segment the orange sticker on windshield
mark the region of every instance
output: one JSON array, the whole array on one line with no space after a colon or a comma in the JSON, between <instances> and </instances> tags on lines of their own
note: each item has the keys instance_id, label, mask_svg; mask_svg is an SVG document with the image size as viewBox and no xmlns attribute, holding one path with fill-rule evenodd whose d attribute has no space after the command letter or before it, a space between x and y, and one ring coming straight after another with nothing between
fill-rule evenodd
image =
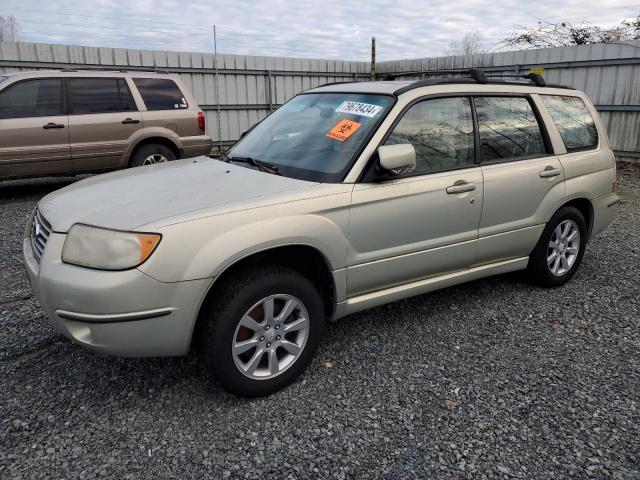
<instances>
[{"instance_id":1,"label":"orange sticker on windshield","mask_svg":"<svg viewBox=\"0 0 640 480\"><path fill-rule=\"evenodd\" d=\"M351 120L343 119L328 132L326 136L340 141L344 141L350 137L361 125L360 123Z\"/></svg>"}]
</instances>

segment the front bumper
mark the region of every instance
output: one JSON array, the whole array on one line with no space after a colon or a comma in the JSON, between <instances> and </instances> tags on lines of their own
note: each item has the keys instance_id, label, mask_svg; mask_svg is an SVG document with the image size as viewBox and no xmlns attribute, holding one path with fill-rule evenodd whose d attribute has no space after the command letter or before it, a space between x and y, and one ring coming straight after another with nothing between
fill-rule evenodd
<instances>
[{"instance_id":1,"label":"front bumper","mask_svg":"<svg viewBox=\"0 0 640 480\"><path fill-rule=\"evenodd\" d=\"M160 282L136 269L114 272L87 269L66 264L61 261L61 253L66 234L51 233L39 264L34 257L29 238L25 238L23 245L24 263L33 291L54 327L73 341L93 350L113 355L133 357L184 355L189 350L193 328L200 306L211 280L206 279L169 283Z\"/></svg>"}]
</instances>

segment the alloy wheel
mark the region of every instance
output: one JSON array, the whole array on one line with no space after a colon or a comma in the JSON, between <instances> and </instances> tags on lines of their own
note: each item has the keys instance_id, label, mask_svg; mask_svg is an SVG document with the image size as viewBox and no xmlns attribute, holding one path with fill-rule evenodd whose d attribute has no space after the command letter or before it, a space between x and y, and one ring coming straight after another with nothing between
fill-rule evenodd
<instances>
[{"instance_id":1,"label":"alloy wheel","mask_svg":"<svg viewBox=\"0 0 640 480\"><path fill-rule=\"evenodd\" d=\"M548 245L547 256L547 264L551 273L556 276L561 276L567 273L575 263L580 249L580 230L575 220L567 219L558 224L552 234Z\"/></svg>"},{"instance_id":2,"label":"alloy wheel","mask_svg":"<svg viewBox=\"0 0 640 480\"><path fill-rule=\"evenodd\" d=\"M235 331L232 342L232 353L235 365L244 375L252 379L261 380L271 379L288 369L300 356L305 346L309 333L309 315L303 303L295 297L285 294L276 294L264 298L253 305L241 318Z\"/></svg>"}]
</instances>

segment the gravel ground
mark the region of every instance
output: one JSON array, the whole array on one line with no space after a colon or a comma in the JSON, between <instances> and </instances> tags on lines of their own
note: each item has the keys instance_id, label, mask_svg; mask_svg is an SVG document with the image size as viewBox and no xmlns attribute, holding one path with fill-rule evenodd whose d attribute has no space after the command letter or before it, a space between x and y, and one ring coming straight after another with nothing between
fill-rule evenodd
<instances>
[{"instance_id":1,"label":"gravel ground","mask_svg":"<svg viewBox=\"0 0 640 480\"><path fill-rule=\"evenodd\" d=\"M119 359L91 353L61 338L49 326L33 297L19 261L23 224L38 197L73 180L67 179L0 183L0 443L0 478L301 478L344 479L466 478L640 478L640 282L640 170L628 167L619 171L619 186L623 200L619 219L590 243L580 270L570 284L554 290L535 289L514 274L478 281L363 312L331 325L313 364L296 384L266 399L239 400L208 381L194 357L161 359Z\"/></svg>"}]
</instances>

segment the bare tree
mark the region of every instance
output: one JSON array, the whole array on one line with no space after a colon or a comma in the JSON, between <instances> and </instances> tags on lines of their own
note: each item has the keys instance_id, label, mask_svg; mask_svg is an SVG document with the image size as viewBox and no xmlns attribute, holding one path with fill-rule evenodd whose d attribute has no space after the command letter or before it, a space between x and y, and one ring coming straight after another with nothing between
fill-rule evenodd
<instances>
[{"instance_id":1,"label":"bare tree","mask_svg":"<svg viewBox=\"0 0 640 480\"><path fill-rule=\"evenodd\" d=\"M4 16L0 15L0 41L5 41L16 42L18 38L18 32L20 27L14 15Z\"/></svg>"},{"instance_id":2,"label":"bare tree","mask_svg":"<svg viewBox=\"0 0 640 480\"><path fill-rule=\"evenodd\" d=\"M485 50L483 46L483 39L480 33L476 31L465 35L460 41L451 41L447 51L447 55L471 55L485 53Z\"/></svg>"},{"instance_id":3,"label":"bare tree","mask_svg":"<svg viewBox=\"0 0 640 480\"><path fill-rule=\"evenodd\" d=\"M604 28L587 22L573 23L566 22L556 23L541 21L534 27L521 28L514 31L512 35L501 42L501 47L523 49L557 47L573 45L581 45L597 43L617 43L640 38L640 16L634 19L621 22L619 26Z\"/></svg>"}]
</instances>

